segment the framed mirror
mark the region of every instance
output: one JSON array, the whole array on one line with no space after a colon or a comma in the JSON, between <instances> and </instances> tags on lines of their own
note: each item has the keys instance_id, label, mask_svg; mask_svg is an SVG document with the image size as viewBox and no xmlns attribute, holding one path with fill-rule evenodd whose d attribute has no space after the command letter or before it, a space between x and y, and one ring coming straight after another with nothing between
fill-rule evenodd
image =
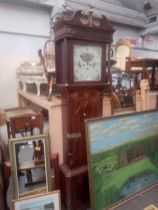
<instances>
[{"instance_id":1,"label":"framed mirror","mask_svg":"<svg viewBox=\"0 0 158 210\"><path fill-rule=\"evenodd\" d=\"M13 199L15 199L23 197L30 195L45 193L51 191L52 189L50 170L50 160L48 140L48 136L44 135L40 135L38 136L33 136L25 137L17 139L11 139L10 144L11 171L12 176L13 190Z\"/></svg>"}]
</instances>

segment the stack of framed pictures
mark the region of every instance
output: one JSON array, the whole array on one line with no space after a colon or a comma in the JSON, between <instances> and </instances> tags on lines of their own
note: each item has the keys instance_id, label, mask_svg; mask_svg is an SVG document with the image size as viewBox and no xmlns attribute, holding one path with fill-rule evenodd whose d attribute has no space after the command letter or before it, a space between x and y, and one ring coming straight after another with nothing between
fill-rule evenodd
<instances>
[{"instance_id":1,"label":"stack of framed pictures","mask_svg":"<svg viewBox=\"0 0 158 210\"><path fill-rule=\"evenodd\" d=\"M29 209L34 210L38 209L49 210L61 210L60 201L60 191L54 191L53 192L54 188L51 177L50 157L49 146L49 140L47 135L40 135L38 136L30 136L19 138L14 139L10 139L10 152L11 164L12 186L13 192L12 197L14 210L20 210Z\"/></svg>"},{"instance_id":2,"label":"stack of framed pictures","mask_svg":"<svg viewBox=\"0 0 158 210\"><path fill-rule=\"evenodd\" d=\"M158 209L158 111L148 111L150 112L145 112L98 119L91 119L86 121L86 134L87 136L89 175L92 210L103 210L107 209L114 210L114 209L121 210L144 210L148 209L153 210Z\"/></svg>"}]
</instances>

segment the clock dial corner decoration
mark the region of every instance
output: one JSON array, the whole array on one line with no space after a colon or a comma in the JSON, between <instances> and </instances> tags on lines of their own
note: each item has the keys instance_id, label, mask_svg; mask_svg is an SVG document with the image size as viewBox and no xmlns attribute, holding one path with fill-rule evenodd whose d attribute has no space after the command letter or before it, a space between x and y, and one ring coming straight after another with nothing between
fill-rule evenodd
<instances>
[{"instance_id":1,"label":"clock dial corner decoration","mask_svg":"<svg viewBox=\"0 0 158 210\"><path fill-rule=\"evenodd\" d=\"M102 47L98 45L88 45L74 44L73 49L74 53L73 54L73 59L74 77L74 82L87 81L100 81L101 79L102 58Z\"/></svg>"}]
</instances>

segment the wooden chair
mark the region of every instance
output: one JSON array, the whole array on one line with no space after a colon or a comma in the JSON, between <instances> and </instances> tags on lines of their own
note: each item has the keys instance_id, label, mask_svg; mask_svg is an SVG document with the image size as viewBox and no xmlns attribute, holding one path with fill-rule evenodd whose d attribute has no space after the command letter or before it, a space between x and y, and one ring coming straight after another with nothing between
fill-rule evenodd
<instances>
[{"instance_id":1,"label":"wooden chair","mask_svg":"<svg viewBox=\"0 0 158 210\"><path fill-rule=\"evenodd\" d=\"M117 64L113 65L121 70L125 71L126 69L126 59L127 57L131 57L131 54L132 46L129 41L124 39L120 39L116 44L115 51L115 58L117 62L115 63Z\"/></svg>"},{"instance_id":2,"label":"wooden chair","mask_svg":"<svg viewBox=\"0 0 158 210\"><path fill-rule=\"evenodd\" d=\"M43 55L41 50L38 51L38 54L41 60L41 62L43 65L48 82L48 100L52 99L51 98L51 97L53 90L53 86L54 86L56 82L55 81L55 58L54 45L54 41L52 40L47 40L45 43L44 47L44 51Z\"/></svg>"},{"instance_id":3,"label":"wooden chair","mask_svg":"<svg viewBox=\"0 0 158 210\"><path fill-rule=\"evenodd\" d=\"M114 92L112 92L111 99L112 109L116 109L121 107L121 104L119 99L116 93Z\"/></svg>"}]
</instances>

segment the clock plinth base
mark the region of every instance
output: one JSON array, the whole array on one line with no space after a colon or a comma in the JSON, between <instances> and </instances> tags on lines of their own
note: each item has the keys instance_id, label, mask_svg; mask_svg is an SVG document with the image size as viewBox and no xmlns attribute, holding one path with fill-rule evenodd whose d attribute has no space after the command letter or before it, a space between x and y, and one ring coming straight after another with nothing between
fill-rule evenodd
<instances>
[{"instance_id":1,"label":"clock plinth base","mask_svg":"<svg viewBox=\"0 0 158 210\"><path fill-rule=\"evenodd\" d=\"M60 172L61 190L62 200L67 210L82 210L87 208L90 207L89 189L88 184L88 173L87 166L84 166L78 167L74 169L70 169L64 164L63 163L60 167Z\"/></svg>"}]
</instances>

